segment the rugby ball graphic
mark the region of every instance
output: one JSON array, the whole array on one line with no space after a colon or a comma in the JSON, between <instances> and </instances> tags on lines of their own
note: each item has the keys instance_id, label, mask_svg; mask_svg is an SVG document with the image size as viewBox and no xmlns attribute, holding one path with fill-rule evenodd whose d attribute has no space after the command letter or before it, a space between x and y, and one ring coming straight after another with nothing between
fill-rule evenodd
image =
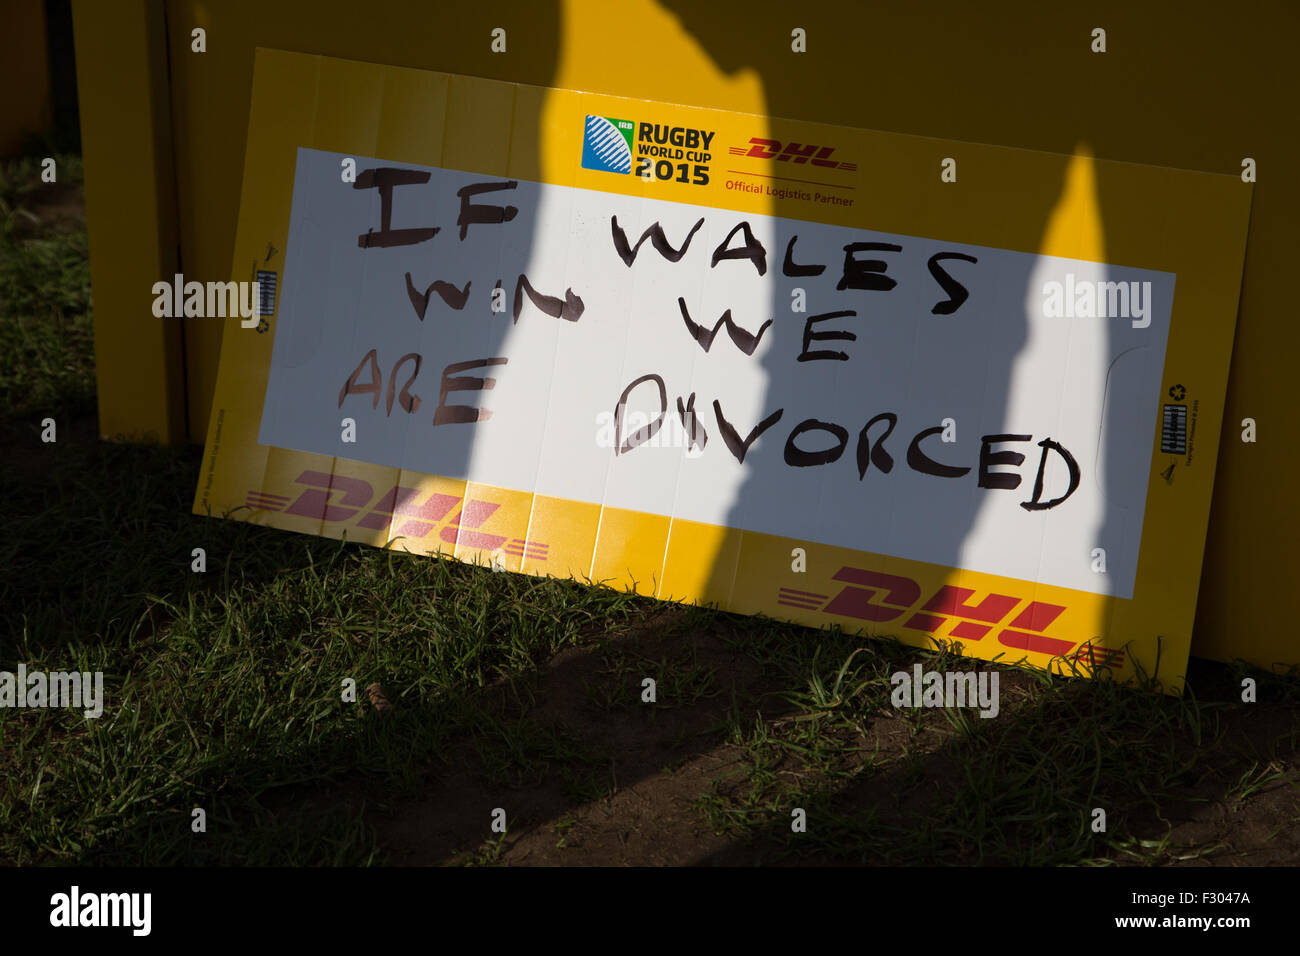
<instances>
[{"instance_id":1,"label":"rugby ball graphic","mask_svg":"<svg viewBox=\"0 0 1300 956\"><path fill-rule=\"evenodd\" d=\"M631 170L631 152L625 135L607 119L599 116L587 115L585 124L583 166L591 169L628 174Z\"/></svg>"}]
</instances>

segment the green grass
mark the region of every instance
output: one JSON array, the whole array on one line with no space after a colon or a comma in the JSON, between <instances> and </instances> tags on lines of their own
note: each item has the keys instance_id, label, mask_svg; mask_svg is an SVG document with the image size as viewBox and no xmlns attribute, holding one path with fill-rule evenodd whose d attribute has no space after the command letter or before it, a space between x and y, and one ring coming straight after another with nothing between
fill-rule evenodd
<instances>
[{"instance_id":1,"label":"green grass","mask_svg":"<svg viewBox=\"0 0 1300 956\"><path fill-rule=\"evenodd\" d=\"M56 218L34 211L51 192L78 195L83 181L80 157L57 156L56 184L42 183L40 162L32 157L0 165L0 318L0 407L9 418L39 409L46 413L85 413L93 410L94 380L88 252L84 220Z\"/></svg>"},{"instance_id":2,"label":"green grass","mask_svg":"<svg viewBox=\"0 0 1300 956\"><path fill-rule=\"evenodd\" d=\"M61 710L0 710L0 864L377 864L391 858L374 825L453 770L520 795L550 787L568 808L541 822L512 814L509 835L481 832L453 862L487 866L507 861L519 828L535 827L570 854L584 806L609 804L618 790L601 729L618 726L661 744L665 756L639 784L652 790L706 752L731 758L692 801L694 819L761 859L920 864L1152 865L1232 853L1219 841L1180 844L1170 808L1212 803L1246 816L1263 796L1296 793L1299 680L1242 669L1219 668L1219 699L1174 699L1098 679L1069 681L1001 665L1001 715L987 721L970 712L893 709L888 676L920 659L928 669L982 669L996 665L881 641L693 608L668 613L656 602L585 584L528 577L190 515L199 451L68 439L46 446L35 437L46 414L64 422L93 413L93 357L84 227L44 215L32 162L0 169L0 528L0 668L104 671L108 703L99 721ZM1234 685L1249 674L1282 722L1242 736ZM544 689L555 653L581 647L592 662L563 701ZM365 704L364 688L378 681L394 706L382 714ZM1107 809L1107 832L1095 834L1088 825L1093 807ZM657 680L657 704L640 702L644 677ZM808 832L791 833L791 810L807 811ZM191 571L191 551L206 549L207 572ZM75 184L80 164L68 158L58 168ZM195 807L206 812L206 833L190 828ZM540 716L547 703L562 706L564 722ZM344 681L354 681L360 704L344 701ZM718 663L724 650L744 668Z\"/></svg>"}]
</instances>

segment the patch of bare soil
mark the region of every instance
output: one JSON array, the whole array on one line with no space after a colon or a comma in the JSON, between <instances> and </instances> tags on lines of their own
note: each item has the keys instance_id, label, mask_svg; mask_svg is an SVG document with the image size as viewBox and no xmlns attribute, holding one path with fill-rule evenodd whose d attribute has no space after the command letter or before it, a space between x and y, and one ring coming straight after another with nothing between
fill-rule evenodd
<instances>
[{"instance_id":1,"label":"patch of bare soil","mask_svg":"<svg viewBox=\"0 0 1300 956\"><path fill-rule=\"evenodd\" d=\"M530 719L572 735L586 751L603 755L601 766L589 772L599 794L575 794L567 784L572 766L554 766L537 784L513 788L489 783L468 751L452 761L455 771L431 776L421 796L373 819L391 862L401 865L442 865L477 861L514 865L649 866L672 865L842 864L845 860L813 850L792 857L759 840L752 843L713 833L696 801L713 791L735 792L744 785L740 747L728 742L719 726L734 700L770 721L793 719L793 710L772 693L789 683L760 674L756 662L726 645L717 632L680 633L667 626L680 611L670 607L632 633L601 646L567 650L550 661L528 692ZM1169 843L1195 847L1180 863L1187 865L1282 865L1300 860L1297 789L1300 761L1294 749L1272 753L1278 739L1300 740L1300 720L1293 706L1260 704L1247 711L1225 710L1225 733L1197 780L1162 803L1159 819L1133 814L1126 825L1136 835L1168 836ZM869 745L878 760L918 750L925 758L905 771L897 762L833 791L832 806L840 813L870 815L879 826L914 825L940 800L950 798L963 770L950 754L951 735L926 729L917 734L904 718L874 717ZM661 660L714 669L712 696L652 706L639 704L640 674ZM610 684L627 706L604 707L592 702L591 688ZM505 809L509 832L493 845L489 824L491 809ZM1014 701L1028 676L1003 671L1003 700ZM1243 778L1276 778L1243 795L1233 783ZM499 703L503 714L519 712L502 693ZM973 857L946 861L957 864L977 862ZM642 661L641 672L627 661Z\"/></svg>"},{"instance_id":2,"label":"patch of bare soil","mask_svg":"<svg viewBox=\"0 0 1300 956\"><path fill-rule=\"evenodd\" d=\"M737 771L736 749L724 741L723 723L734 699L753 711L763 687L756 662L724 644L717 633L680 633L669 626L684 611L669 607L631 631L600 646L569 649L553 657L531 691L528 719L571 736L583 752L597 757L558 768L536 786L518 789L492 785L467 766L433 780L421 799L397 808L391 817L374 821L393 863L417 865L463 862L490 837L489 812L498 806L506 811L508 828L497 862L529 865L685 865L726 849L728 840L711 832L693 802L719 779ZM692 683L676 688L667 674L659 681L656 704L641 703L643 676L654 675L665 662ZM769 700L763 711L778 716L783 705Z\"/></svg>"}]
</instances>

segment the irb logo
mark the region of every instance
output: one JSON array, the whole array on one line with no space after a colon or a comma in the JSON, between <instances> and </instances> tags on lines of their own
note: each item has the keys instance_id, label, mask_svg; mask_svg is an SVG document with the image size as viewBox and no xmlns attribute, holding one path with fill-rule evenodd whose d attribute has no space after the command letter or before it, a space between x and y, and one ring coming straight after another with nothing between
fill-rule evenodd
<instances>
[{"instance_id":1,"label":"irb logo","mask_svg":"<svg viewBox=\"0 0 1300 956\"><path fill-rule=\"evenodd\" d=\"M632 136L636 125L631 121L591 115L587 115L585 121L582 159L581 163L584 168L615 173L630 174L632 163Z\"/></svg>"}]
</instances>

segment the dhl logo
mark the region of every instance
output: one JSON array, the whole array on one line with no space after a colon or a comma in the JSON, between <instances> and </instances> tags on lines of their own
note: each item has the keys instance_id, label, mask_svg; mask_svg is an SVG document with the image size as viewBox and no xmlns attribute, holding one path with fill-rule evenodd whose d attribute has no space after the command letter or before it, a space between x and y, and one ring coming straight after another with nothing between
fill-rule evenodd
<instances>
[{"instance_id":1,"label":"dhl logo","mask_svg":"<svg viewBox=\"0 0 1300 956\"><path fill-rule=\"evenodd\" d=\"M306 469L294 481L308 487L296 499L262 491L249 491L245 499L248 507L316 519L326 522L354 522L356 527L385 531L398 519L406 519L395 527L395 537L422 538L438 528L440 541L469 549L503 553L538 561L547 560L548 545L489 533L481 529L501 505L493 502L434 492L421 501L418 489L395 486L376 501L372 484L361 479ZM459 507L453 516L446 517Z\"/></svg>"},{"instance_id":2,"label":"dhl logo","mask_svg":"<svg viewBox=\"0 0 1300 956\"><path fill-rule=\"evenodd\" d=\"M729 151L732 155L802 164L806 163L823 168L838 169L848 172L856 171L857 163L843 162L830 159L835 147L793 142L783 144L779 141L754 137L748 141L748 147L729 146Z\"/></svg>"},{"instance_id":3,"label":"dhl logo","mask_svg":"<svg viewBox=\"0 0 1300 956\"><path fill-rule=\"evenodd\" d=\"M777 604L878 623L899 621L903 628L938 635L947 627L946 637L967 642L979 642L996 629L996 640L1006 648L1064 657L1077 647L1075 642L1052 637L1043 633L1068 608L1042 601L1026 601L1018 596L990 593L976 603L974 590L945 584L922 604L922 587L911 578L844 565L831 578L845 585L833 596L784 587L778 589ZM1096 648L1085 642L1070 659L1087 666L1117 668L1123 665L1125 651Z\"/></svg>"}]
</instances>

